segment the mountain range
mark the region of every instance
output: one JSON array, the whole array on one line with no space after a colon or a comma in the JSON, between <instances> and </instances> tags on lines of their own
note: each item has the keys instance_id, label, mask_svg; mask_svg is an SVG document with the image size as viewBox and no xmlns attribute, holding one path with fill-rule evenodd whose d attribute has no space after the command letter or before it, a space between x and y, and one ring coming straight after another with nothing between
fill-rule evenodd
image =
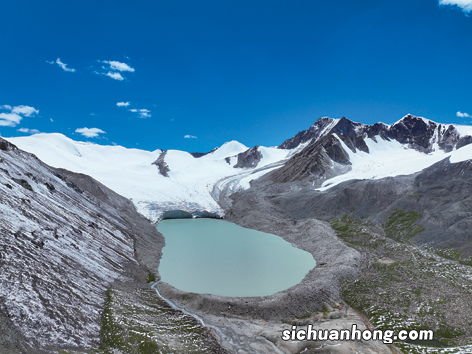
<instances>
[{"instance_id":1,"label":"mountain range","mask_svg":"<svg viewBox=\"0 0 472 354\"><path fill-rule=\"evenodd\" d=\"M112 307L130 327L124 335L131 341L146 343L148 337L133 334L155 330L161 347L182 352L223 352L228 349L201 323L155 295L145 281L154 282L164 240L152 224L169 217L193 216L222 217L255 228L272 230L275 222L283 230L293 230L288 239L303 246L308 242L301 234L313 227L312 221L331 236L319 241L350 254L349 271L338 265L345 275L335 275L319 292L321 301L312 303L312 311L348 298L342 287L343 278L354 280L363 268L371 270L371 262L388 257L354 236L363 235L373 242L381 239L400 253L442 250L441 257L461 267L472 254L472 183L472 127L439 123L409 114L393 124L362 124L346 119L321 118L308 128L274 147L250 146L232 140L207 153L192 153L175 150L148 151L76 141L57 133L0 139L0 267L0 326L4 334L0 342L0 351L7 353L55 352L59 350L86 351L98 348L109 339L102 333L107 324L107 309ZM455 343L462 344L470 329L460 314L453 319L446 318L447 329L458 323L466 327ZM459 291L449 296L467 303L470 296L467 277ZM164 335L151 325L158 317L172 336ZM174 321L180 321L193 330L175 334ZM341 248L339 239L362 254L367 263L360 262L356 252ZM239 317L248 312L235 299L234 309ZM305 223L312 225L295 233L294 228ZM440 257L421 253L415 259ZM127 304L138 310L130 313L125 309ZM232 313L223 302L221 311Z\"/></svg>"},{"instance_id":2,"label":"mountain range","mask_svg":"<svg viewBox=\"0 0 472 354\"><path fill-rule=\"evenodd\" d=\"M254 146L250 148L236 141L230 141L207 153L192 153L176 150L161 150L149 151L75 141L61 134L41 134L7 139L12 143L24 150L34 154L51 166L89 175L118 193L132 200L140 213L154 221L158 220L166 210L181 210L193 213L203 212L223 216L224 210L218 203L221 194L228 195L237 190L249 188L251 182L264 176L276 184L296 181L310 183L316 190L327 190L343 182L353 180L375 180L388 177L414 174L442 160L448 159L452 164L472 158L472 127L438 123L408 114L392 125L380 123L369 125L353 122L347 119L321 118L307 129L286 140L277 147Z\"/></svg>"}]
</instances>

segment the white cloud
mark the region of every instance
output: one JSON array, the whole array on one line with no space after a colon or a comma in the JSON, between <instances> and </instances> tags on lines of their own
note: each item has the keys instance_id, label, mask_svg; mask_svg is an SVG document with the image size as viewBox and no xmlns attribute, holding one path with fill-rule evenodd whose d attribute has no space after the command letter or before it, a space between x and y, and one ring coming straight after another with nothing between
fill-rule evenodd
<instances>
[{"instance_id":1,"label":"white cloud","mask_svg":"<svg viewBox=\"0 0 472 354\"><path fill-rule=\"evenodd\" d=\"M129 64L122 62L114 60L102 60L98 62L103 64L100 71L96 71L96 74L104 75L114 80L121 81L126 80L122 73L128 72L132 73L135 72L135 68L131 67Z\"/></svg>"},{"instance_id":2,"label":"white cloud","mask_svg":"<svg viewBox=\"0 0 472 354\"><path fill-rule=\"evenodd\" d=\"M90 128L84 127L82 128L77 128L75 131L75 132L80 134L85 137L89 138L93 138L97 137L102 134L106 134L106 132L101 129L97 128Z\"/></svg>"},{"instance_id":3,"label":"white cloud","mask_svg":"<svg viewBox=\"0 0 472 354\"><path fill-rule=\"evenodd\" d=\"M130 103L129 101L119 101L121 102L117 102L116 105L118 107L127 107L131 104Z\"/></svg>"},{"instance_id":4,"label":"white cloud","mask_svg":"<svg viewBox=\"0 0 472 354\"><path fill-rule=\"evenodd\" d=\"M11 127L15 127L20 123L23 118L33 116L39 113L39 110L31 106L23 105L14 106L8 105L1 105L0 109L7 112L0 112L0 126Z\"/></svg>"},{"instance_id":5,"label":"white cloud","mask_svg":"<svg viewBox=\"0 0 472 354\"><path fill-rule=\"evenodd\" d=\"M124 77L118 72L112 72L110 71L104 74L104 75L109 77L113 79L113 80L122 81L124 80Z\"/></svg>"},{"instance_id":6,"label":"white cloud","mask_svg":"<svg viewBox=\"0 0 472 354\"><path fill-rule=\"evenodd\" d=\"M460 7L463 11L467 12L471 12L472 10L472 0L439 0L439 4L442 5L451 5Z\"/></svg>"},{"instance_id":7,"label":"white cloud","mask_svg":"<svg viewBox=\"0 0 472 354\"><path fill-rule=\"evenodd\" d=\"M187 134L183 136L185 137L183 138L188 139L197 139L198 137L194 135Z\"/></svg>"},{"instance_id":8,"label":"white cloud","mask_svg":"<svg viewBox=\"0 0 472 354\"><path fill-rule=\"evenodd\" d=\"M76 72L76 69L74 68L69 67L68 64L64 63L60 58L58 58L54 61L47 61L47 63L54 65L56 65L60 67L63 71L68 72Z\"/></svg>"},{"instance_id":9,"label":"white cloud","mask_svg":"<svg viewBox=\"0 0 472 354\"><path fill-rule=\"evenodd\" d=\"M39 110L31 106L23 105L18 105L20 106L15 106L11 108L11 112L14 113L27 117L29 117L31 116L39 113Z\"/></svg>"},{"instance_id":10,"label":"white cloud","mask_svg":"<svg viewBox=\"0 0 472 354\"><path fill-rule=\"evenodd\" d=\"M114 60L106 60L102 62L108 65L110 70L114 71L125 72L135 72L135 68L134 68L127 64L123 62L121 62Z\"/></svg>"},{"instance_id":11,"label":"white cloud","mask_svg":"<svg viewBox=\"0 0 472 354\"><path fill-rule=\"evenodd\" d=\"M133 113L137 113L140 119L141 118L150 118L152 115L150 110L145 108L135 109L137 108L133 108L129 110L129 111Z\"/></svg>"},{"instance_id":12,"label":"white cloud","mask_svg":"<svg viewBox=\"0 0 472 354\"><path fill-rule=\"evenodd\" d=\"M36 134L40 133L40 131L36 129L24 128L20 128L19 130L18 128L18 132L30 134Z\"/></svg>"},{"instance_id":13,"label":"white cloud","mask_svg":"<svg viewBox=\"0 0 472 354\"><path fill-rule=\"evenodd\" d=\"M0 113L0 126L10 127L14 127L20 123L22 119L22 117L17 114L13 113Z\"/></svg>"},{"instance_id":14,"label":"white cloud","mask_svg":"<svg viewBox=\"0 0 472 354\"><path fill-rule=\"evenodd\" d=\"M457 113L456 111L456 116L460 118L472 118L472 115L466 112L464 112L458 111Z\"/></svg>"}]
</instances>

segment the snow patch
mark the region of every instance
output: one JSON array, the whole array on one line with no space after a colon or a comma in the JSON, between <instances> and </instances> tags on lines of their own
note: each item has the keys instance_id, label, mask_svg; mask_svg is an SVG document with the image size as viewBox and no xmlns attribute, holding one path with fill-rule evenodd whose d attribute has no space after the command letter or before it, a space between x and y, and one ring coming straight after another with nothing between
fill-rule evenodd
<instances>
[{"instance_id":1,"label":"snow patch","mask_svg":"<svg viewBox=\"0 0 472 354\"><path fill-rule=\"evenodd\" d=\"M412 174L422 170L447 157L449 154L439 150L426 154L407 147L394 140L387 141L379 136L375 136L375 140L370 138L364 139L367 145L370 153L366 153L362 151L352 152L336 134L332 134L338 139L344 150L348 153L352 166L351 170L344 174L326 180L318 190L326 190L346 181L351 180L377 179L395 176Z\"/></svg>"}]
</instances>

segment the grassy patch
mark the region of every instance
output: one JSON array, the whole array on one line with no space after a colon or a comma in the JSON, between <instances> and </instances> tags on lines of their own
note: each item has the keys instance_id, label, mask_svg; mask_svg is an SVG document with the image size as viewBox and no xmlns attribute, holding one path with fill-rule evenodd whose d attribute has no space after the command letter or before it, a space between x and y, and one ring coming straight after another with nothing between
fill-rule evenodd
<instances>
[{"instance_id":1,"label":"grassy patch","mask_svg":"<svg viewBox=\"0 0 472 354\"><path fill-rule=\"evenodd\" d=\"M122 330L118 324L114 322L112 311L112 298L113 296L111 288L106 290L104 307L101 318L100 343L100 349L107 352L112 348L120 348L124 346L123 337L122 339L121 332Z\"/></svg>"},{"instance_id":2,"label":"grassy patch","mask_svg":"<svg viewBox=\"0 0 472 354\"><path fill-rule=\"evenodd\" d=\"M419 295L413 291L410 297L408 293L396 294L393 291L397 284L402 284L396 279L392 279L391 269L384 273L380 273L378 279L360 279L354 282L344 284L342 291L342 297L353 308L366 314L371 322L376 328L384 330L428 330L432 329L434 333L434 340L425 343L415 342L395 342L402 349L407 348L411 348L411 344L425 344L431 347L445 347L454 345L454 339L463 335L463 332L444 323L441 316L436 315L437 309L432 309L428 315L433 315L436 321L431 321L426 317L420 315L411 317L411 308L416 306ZM374 294L374 292L379 292L379 294Z\"/></svg>"},{"instance_id":3,"label":"grassy patch","mask_svg":"<svg viewBox=\"0 0 472 354\"><path fill-rule=\"evenodd\" d=\"M385 233L387 237L403 242L408 241L413 237L424 230L423 226L417 224L417 221L421 218L421 214L415 211L406 211L398 209L399 210L394 211L387 220L384 226Z\"/></svg>"},{"instance_id":4,"label":"grassy patch","mask_svg":"<svg viewBox=\"0 0 472 354\"><path fill-rule=\"evenodd\" d=\"M113 312L113 292L111 288L106 291L105 298L105 303L101 318L100 341L99 349L101 353L111 354L117 352L143 354L148 354L161 353L157 344L150 338L146 332L128 331L124 328L115 320Z\"/></svg>"},{"instance_id":5,"label":"grassy patch","mask_svg":"<svg viewBox=\"0 0 472 354\"><path fill-rule=\"evenodd\" d=\"M154 273L150 272L148 272L147 279L146 278L147 282L148 283L152 283L156 281L156 277Z\"/></svg>"},{"instance_id":6,"label":"grassy patch","mask_svg":"<svg viewBox=\"0 0 472 354\"><path fill-rule=\"evenodd\" d=\"M405 353L422 353L422 346L428 346L428 353L443 353L449 350L443 348L464 343L469 329L463 321L450 316L451 310L455 311L459 299L463 299L467 302L470 297L468 281L464 282L460 266L448 263L438 262L438 258L432 251L420 250L406 242L424 229L417 223L421 216L418 212L395 210L384 225L375 225L368 221L356 219L349 216L344 216L331 221L331 225L341 239L351 246L359 250L363 255L360 276L355 280L345 281L342 287L342 297L352 307L366 314L376 328L397 330L404 329L422 329L434 331L434 340L426 343L395 343ZM457 252L449 252L450 259L459 259ZM463 311L467 311L466 305Z\"/></svg>"},{"instance_id":7,"label":"grassy patch","mask_svg":"<svg viewBox=\"0 0 472 354\"><path fill-rule=\"evenodd\" d=\"M458 262L458 263L469 266L472 266L472 257L466 258L461 255L457 250L453 249L435 249L435 253L441 257Z\"/></svg>"},{"instance_id":8,"label":"grassy patch","mask_svg":"<svg viewBox=\"0 0 472 354\"><path fill-rule=\"evenodd\" d=\"M100 337L101 341L98 353L103 354L146 354L175 353L198 354L219 352L219 346L215 338L193 318L169 307L166 302L156 295L154 290L146 286L138 287L132 289L116 287L106 292L104 309L102 315Z\"/></svg>"},{"instance_id":9,"label":"grassy patch","mask_svg":"<svg viewBox=\"0 0 472 354\"><path fill-rule=\"evenodd\" d=\"M351 217L347 215L345 215L340 218L331 220L331 224L332 228L336 231L337 235L347 243L356 248L360 248L365 247L371 249L376 249L384 243L383 240L373 236L368 230L370 223L366 221L362 221Z\"/></svg>"}]
</instances>

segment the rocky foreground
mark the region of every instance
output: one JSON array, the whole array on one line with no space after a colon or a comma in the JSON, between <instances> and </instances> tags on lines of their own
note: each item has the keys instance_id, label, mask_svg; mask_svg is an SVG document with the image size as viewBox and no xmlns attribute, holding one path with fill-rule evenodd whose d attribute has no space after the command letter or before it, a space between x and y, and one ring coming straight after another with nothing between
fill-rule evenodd
<instances>
[{"instance_id":1,"label":"rocky foreground","mask_svg":"<svg viewBox=\"0 0 472 354\"><path fill-rule=\"evenodd\" d=\"M88 352L92 350L106 352L120 348L125 328L134 328L133 336L127 339L127 343L136 343L135 348L159 345L172 351L178 349L182 352L198 351L201 346L217 353L219 347L212 336L193 318L174 310L158 297L146 282L152 281L164 240L146 219L138 214L130 201L118 195L89 177L51 168L32 156L0 138L0 330L0 353ZM150 341L148 328L139 333L146 315L151 323L159 322L161 326ZM122 326L117 318L123 314L132 325ZM188 328L188 332L177 330L183 322Z\"/></svg>"}]
</instances>

